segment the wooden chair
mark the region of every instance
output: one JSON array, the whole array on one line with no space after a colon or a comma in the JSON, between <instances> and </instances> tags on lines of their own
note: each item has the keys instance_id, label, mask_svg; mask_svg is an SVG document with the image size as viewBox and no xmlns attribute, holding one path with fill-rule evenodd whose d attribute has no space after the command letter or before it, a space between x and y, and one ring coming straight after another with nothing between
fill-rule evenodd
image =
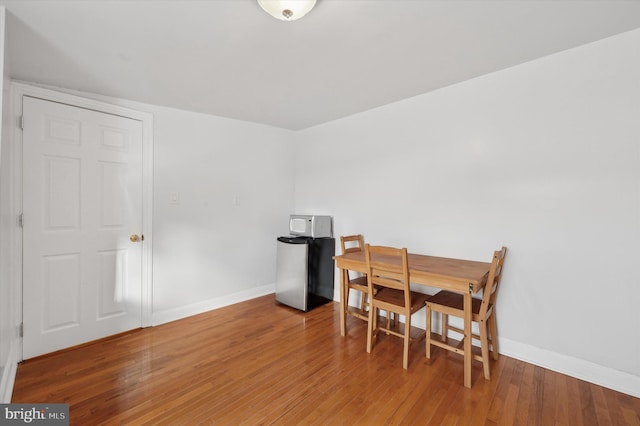
<instances>
[{"instance_id":1,"label":"wooden chair","mask_svg":"<svg viewBox=\"0 0 640 426\"><path fill-rule=\"evenodd\" d=\"M480 339L481 355L474 355L473 359L483 362L484 376L488 381L490 379L489 358L489 351L491 350L494 360L498 360L498 340L496 320L495 305L503 266L507 248L502 246L502 249L494 252L493 259L483 293L482 299L472 298L472 321L477 322L479 326L479 335L472 334L473 339ZM448 325L448 315L464 318L463 303L463 294L446 291L441 291L427 299L426 332L426 357L430 358L432 345L438 346L453 352L464 355L463 345L464 337L457 346L447 344L447 332L451 330L464 335L463 329ZM440 312L442 317L441 341L431 339L431 311Z\"/></svg>"},{"instance_id":2,"label":"wooden chair","mask_svg":"<svg viewBox=\"0 0 640 426\"><path fill-rule=\"evenodd\" d=\"M424 307L428 295L410 290L410 283L407 248L399 249L391 247L373 246L365 244L365 255L368 272L367 276L368 282L368 294L370 302L367 342L367 352L371 353L374 334L380 331L400 337L404 339L403 368L408 369L408 359L409 347L412 340L411 335L411 315ZM389 327L391 313L405 316L404 331L398 326L396 330ZM378 328L378 313L379 309L387 310L387 328ZM378 290L374 291L377 286Z\"/></svg>"},{"instance_id":3,"label":"wooden chair","mask_svg":"<svg viewBox=\"0 0 640 426\"><path fill-rule=\"evenodd\" d=\"M367 277L363 274L352 276L349 270L342 270L345 285L343 299L345 304L341 307L346 311L344 317L346 323L346 314L350 315L368 322L368 304L367 300L368 288ZM340 236L342 254L364 251L364 239L362 235ZM360 308L349 307L349 298L351 290L359 291L360 299ZM346 324L343 326L346 328Z\"/></svg>"}]
</instances>

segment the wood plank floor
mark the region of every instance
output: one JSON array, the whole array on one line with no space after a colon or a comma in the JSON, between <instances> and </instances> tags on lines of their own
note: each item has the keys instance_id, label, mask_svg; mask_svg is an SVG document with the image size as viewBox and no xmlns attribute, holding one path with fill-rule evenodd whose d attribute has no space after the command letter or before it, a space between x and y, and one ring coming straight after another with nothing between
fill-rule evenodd
<instances>
[{"instance_id":1,"label":"wood plank floor","mask_svg":"<svg viewBox=\"0 0 640 426\"><path fill-rule=\"evenodd\" d=\"M275 303L273 294L182 320L121 335L96 343L23 362L18 368L12 402L70 404L71 425L117 424L136 425L184 425L207 424L226 425L315 424L322 425L435 424L604 425L640 425L640 399L623 394L504 356L492 365L492 380L483 379L481 364L474 362L472 390L462 387L463 367L461 357L435 347L431 361L425 358L424 340L411 349L409 370L402 370L402 341L394 336L381 336L371 354L366 353L366 323L349 317L347 337L341 337L339 330L339 304L331 303L305 314Z\"/></svg>"}]
</instances>

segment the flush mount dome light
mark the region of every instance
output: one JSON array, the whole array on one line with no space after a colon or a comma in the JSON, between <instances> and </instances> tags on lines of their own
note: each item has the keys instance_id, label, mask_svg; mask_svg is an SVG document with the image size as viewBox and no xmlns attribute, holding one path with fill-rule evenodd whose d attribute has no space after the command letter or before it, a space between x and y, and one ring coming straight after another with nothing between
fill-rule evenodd
<instances>
[{"instance_id":1,"label":"flush mount dome light","mask_svg":"<svg viewBox=\"0 0 640 426\"><path fill-rule=\"evenodd\" d=\"M310 11L314 6L317 0L257 0L260 6L268 13L274 17L281 20L288 21L296 20L302 17Z\"/></svg>"}]
</instances>

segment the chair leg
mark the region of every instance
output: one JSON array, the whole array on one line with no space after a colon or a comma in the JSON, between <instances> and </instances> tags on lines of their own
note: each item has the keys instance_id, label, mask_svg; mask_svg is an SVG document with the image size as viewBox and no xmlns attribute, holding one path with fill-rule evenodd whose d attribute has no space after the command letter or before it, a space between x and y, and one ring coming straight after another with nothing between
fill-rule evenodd
<instances>
[{"instance_id":1,"label":"chair leg","mask_svg":"<svg viewBox=\"0 0 640 426\"><path fill-rule=\"evenodd\" d=\"M494 310L488 319L488 323L491 337L492 355L494 360L498 360L499 355L498 348L498 341L497 328L495 310L495 305Z\"/></svg>"},{"instance_id":2,"label":"chair leg","mask_svg":"<svg viewBox=\"0 0 640 426\"><path fill-rule=\"evenodd\" d=\"M375 323L376 323L375 317L377 309L373 308L370 306L368 318L367 344L367 353L371 353L372 345L372 337Z\"/></svg>"},{"instance_id":3,"label":"chair leg","mask_svg":"<svg viewBox=\"0 0 640 426\"><path fill-rule=\"evenodd\" d=\"M373 318L373 327L374 333L378 328L378 318L380 314L380 312L379 308L372 308L370 305L370 310L373 309L374 309Z\"/></svg>"},{"instance_id":4,"label":"chair leg","mask_svg":"<svg viewBox=\"0 0 640 426\"><path fill-rule=\"evenodd\" d=\"M342 270L343 276L342 280L343 280L344 285L342 297L343 302L341 308L343 311L341 315L343 324L341 324L342 330L345 330L345 336L346 334L347 313L349 304L349 296L350 290L347 283L349 278L347 270Z\"/></svg>"},{"instance_id":5,"label":"chair leg","mask_svg":"<svg viewBox=\"0 0 640 426\"><path fill-rule=\"evenodd\" d=\"M481 347L482 359L484 372L484 376L486 380L490 380L489 355L489 345L487 333L487 325L486 321L479 321L479 327Z\"/></svg>"},{"instance_id":6,"label":"chair leg","mask_svg":"<svg viewBox=\"0 0 640 426\"><path fill-rule=\"evenodd\" d=\"M361 292L361 300L360 309L364 312L366 311L367 303L366 301L367 295L365 292Z\"/></svg>"},{"instance_id":7,"label":"chair leg","mask_svg":"<svg viewBox=\"0 0 640 426\"><path fill-rule=\"evenodd\" d=\"M427 304L426 307L426 357L428 360L431 356L431 317L432 312L431 308L429 304Z\"/></svg>"},{"instance_id":8,"label":"chair leg","mask_svg":"<svg viewBox=\"0 0 640 426\"><path fill-rule=\"evenodd\" d=\"M411 313L405 315L405 321L404 340L403 363L403 368L408 370L408 360L410 341L411 319Z\"/></svg>"},{"instance_id":9,"label":"chair leg","mask_svg":"<svg viewBox=\"0 0 640 426\"><path fill-rule=\"evenodd\" d=\"M445 342L447 341L448 321L448 315L442 312L441 317L442 322L441 327L441 341Z\"/></svg>"}]
</instances>

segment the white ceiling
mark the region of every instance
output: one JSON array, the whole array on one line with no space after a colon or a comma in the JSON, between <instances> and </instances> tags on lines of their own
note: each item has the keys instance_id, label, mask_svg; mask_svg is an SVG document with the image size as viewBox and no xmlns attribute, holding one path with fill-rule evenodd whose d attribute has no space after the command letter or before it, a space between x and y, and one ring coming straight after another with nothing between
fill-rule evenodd
<instances>
[{"instance_id":1,"label":"white ceiling","mask_svg":"<svg viewBox=\"0 0 640 426\"><path fill-rule=\"evenodd\" d=\"M640 0L614 1L499 0L495 1L367 0L319 0L314 10L297 22L282 22L266 14L254 0L165 1L136 0L0 0L7 7L10 73L12 78L282 127L295 131L433 90L474 77L640 27Z\"/></svg>"}]
</instances>

